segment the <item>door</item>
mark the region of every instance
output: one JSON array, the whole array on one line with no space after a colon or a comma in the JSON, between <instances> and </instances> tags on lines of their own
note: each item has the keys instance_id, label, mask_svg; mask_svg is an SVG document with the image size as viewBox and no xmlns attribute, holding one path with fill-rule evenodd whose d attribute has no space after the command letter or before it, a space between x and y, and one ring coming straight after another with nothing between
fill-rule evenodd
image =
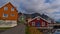
<instances>
[{"instance_id":1,"label":"door","mask_svg":"<svg viewBox=\"0 0 60 34\"><path fill-rule=\"evenodd\" d=\"M36 27L40 27L40 22L38 22L40 21L36 22Z\"/></svg>"}]
</instances>

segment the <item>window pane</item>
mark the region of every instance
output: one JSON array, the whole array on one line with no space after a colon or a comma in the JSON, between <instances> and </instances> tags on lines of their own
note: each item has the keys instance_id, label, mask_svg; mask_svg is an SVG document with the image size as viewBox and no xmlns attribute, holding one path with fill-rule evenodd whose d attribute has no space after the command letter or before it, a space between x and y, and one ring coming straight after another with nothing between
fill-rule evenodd
<instances>
[{"instance_id":1,"label":"window pane","mask_svg":"<svg viewBox=\"0 0 60 34\"><path fill-rule=\"evenodd\" d=\"M3 14L3 17L8 17L8 14Z\"/></svg>"},{"instance_id":2,"label":"window pane","mask_svg":"<svg viewBox=\"0 0 60 34\"><path fill-rule=\"evenodd\" d=\"M35 26L35 22L32 22L32 26Z\"/></svg>"},{"instance_id":3,"label":"window pane","mask_svg":"<svg viewBox=\"0 0 60 34\"><path fill-rule=\"evenodd\" d=\"M42 22L42 26L45 26L45 22Z\"/></svg>"},{"instance_id":4,"label":"window pane","mask_svg":"<svg viewBox=\"0 0 60 34\"><path fill-rule=\"evenodd\" d=\"M60 32L60 30L57 30L57 32Z\"/></svg>"},{"instance_id":5,"label":"window pane","mask_svg":"<svg viewBox=\"0 0 60 34\"><path fill-rule=\"evenodd\" d=\"M14 11L14 8L11 8L11 11Z\"/></svg>"},{"instance_id":6,"label":"window pane","mask_svg":"<svg viewBox=\"0 0 60 34\"><path fill-rule=\"evenodd\" d=\"M40 17L38 17L37 20L40 20Z\"/></svg>"},{"instance_id":7,"label":"window pane","mask_svg":"<svg viewBox=\"0 0 60 34\"><path fill-rule=\"evenodd\" d=\"M11 16L14 16L14 14L11 14Z\"/></svg>"},{"instance_id":8,"label":"window pane","mask_svg":"<svg viewBox=\"0 0 60 34\"><path fill-rule=\"evenodd\" d=\"M7 16L7 14L4 14L4 16Z\"/></svg>"},{"instance_id":9,"label":"window pane","mask_svg":"<svg viewBox=\"0 0 60 34\"><path fill-rule=\"evenodd\" d=\"M8 10L8 7L4 7L4 10Z\"/></svg>"},{"instance_id":10,"label":"window pane","mask_svg":"<svg viewBox=\"0 0 60 34\"><path fill-rule=\"evenodd\" d=\"M40 27L40 22L38 22L40 21L36 22L36 26L39 27Z\"/></svg>"}]
</instances>

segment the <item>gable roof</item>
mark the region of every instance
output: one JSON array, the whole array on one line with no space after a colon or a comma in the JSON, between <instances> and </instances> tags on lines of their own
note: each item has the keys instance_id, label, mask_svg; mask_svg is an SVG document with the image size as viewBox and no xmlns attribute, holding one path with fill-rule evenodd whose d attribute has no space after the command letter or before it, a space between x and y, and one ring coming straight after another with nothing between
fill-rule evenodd
<instances>
[{"instance_id":1,"label":"gable roof","mask_svg":"<svg viewBox=\"0 0 60 34\"><path fill-rule=\"evenodd\" d=\"M51 23L41 17L39 16L38 16L29 21L27 22L30 22L39 17L45 21L49 23Z\"/></svg>"},{"instance_id":2,"label":"gable roof","mask_svg":"<svg viewBox=\"0 0 60 34\"><path fill-rule=\"evenodd\" d=\"M12 5L13 8L14 6L15 10L17 10L18 13L18 11L14 5L11 4L13 3L10 2L8 2L6 3L1 6L0 7L1 8L2 8L8 4Z\"/></svg>"},{"instance_id":3,"label":"gable roof","mask_svg":"<svg viewBox=\"0 0 60 34\"><path fill-rule=\"evenodd\" d=\"M7 3L3 3L0 7L1 8L7 4L11 2L5 2Z\"/></svg>"}]
</instances>

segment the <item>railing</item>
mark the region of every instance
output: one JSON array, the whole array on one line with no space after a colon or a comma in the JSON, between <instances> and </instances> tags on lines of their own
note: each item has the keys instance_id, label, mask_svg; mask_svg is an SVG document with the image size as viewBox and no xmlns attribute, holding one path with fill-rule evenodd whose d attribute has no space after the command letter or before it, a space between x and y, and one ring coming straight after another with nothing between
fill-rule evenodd
<instances>
[{"instance_id":1,"label":"railing","mask_svg":"<svg viewBox=\"0 0 60 34\"><path fill-rule=\"evenodd\" d=\"M42 29L53 29L53 27L37 27L35 28Z\"/></svg>"},{"instance_id":2,"label":"railing","mask_svg":"<svg viewBox=\"0 0 60 34\"><path fill-rule=\"evenodd\" d=\"M59 25L60 25L60 24L54 23L56 24L48 24L48 26L54 26L57 25L55 26Z\"/></svg>"}]
</instances>

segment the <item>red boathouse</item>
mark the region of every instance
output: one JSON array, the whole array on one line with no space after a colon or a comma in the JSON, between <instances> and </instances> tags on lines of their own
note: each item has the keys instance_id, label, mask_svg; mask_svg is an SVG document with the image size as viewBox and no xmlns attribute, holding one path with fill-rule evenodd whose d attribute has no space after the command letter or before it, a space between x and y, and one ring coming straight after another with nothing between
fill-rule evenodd
<instances>
[{"instance_id":1,"label":"red boathouse","mask_svg":"<svg viewBox=\"0 0 60 34\"><path fill-rule=\"evenodd\" d=\"M39 16L36 17L32 19L33 20L28 21L28 25L30 26L37 27L48 27L48 23L50 23L48 21Z\"/></svg>"}]
</instances>

